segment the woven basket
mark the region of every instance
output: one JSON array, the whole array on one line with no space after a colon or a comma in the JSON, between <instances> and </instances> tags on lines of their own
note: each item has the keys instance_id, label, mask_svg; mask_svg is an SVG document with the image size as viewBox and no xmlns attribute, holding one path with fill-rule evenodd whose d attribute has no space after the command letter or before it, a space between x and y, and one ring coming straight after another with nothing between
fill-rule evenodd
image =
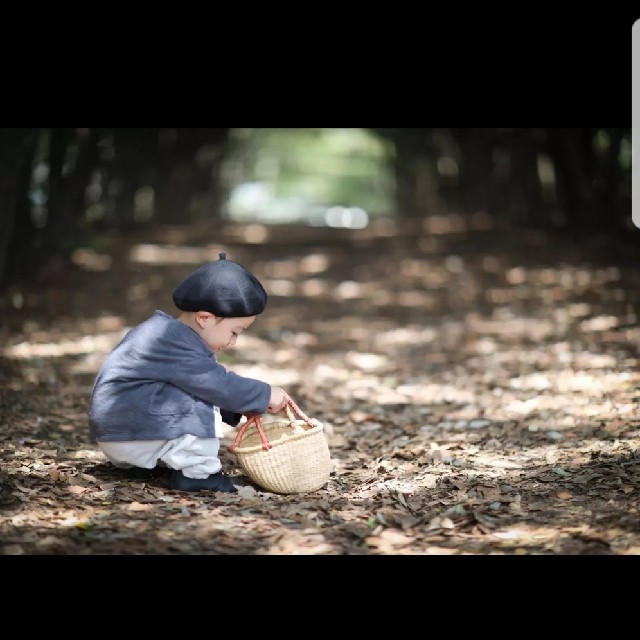
<instances>
[{"instance_id":1,"label":"woven basket","mask_svg":"<svg viewBox=\"0 0 640 640\"><path fill-rule=\"evenodd\" d=\"M265 490L282 494L304 493L318 490L328 482L332 467L329 448L322 423L309 419L290 398L285 408L288 417L262 424L260 416L252 416L239 429L233 444L229 446L229 451L234 454L240 466L251 480ZM291 412L293 408L303 419L296 419Z\"/></svg>"}]
</instances>

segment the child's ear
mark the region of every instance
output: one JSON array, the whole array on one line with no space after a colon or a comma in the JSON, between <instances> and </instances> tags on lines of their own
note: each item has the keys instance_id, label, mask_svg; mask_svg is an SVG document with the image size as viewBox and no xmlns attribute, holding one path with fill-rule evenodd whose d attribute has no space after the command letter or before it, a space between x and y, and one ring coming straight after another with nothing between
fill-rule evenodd
<instances>
[{"instance_id":1,"label":"child's ear","mask_svg":"<svg viewBox=\"0 0 640 640\"><path fill-rule=\"evenodd\" d=\"M206 325L208 319L214 317L211 313L202 311L198 311L196 314L196 321L199 327L203 330Z\"/></svg>"}]
</instances>

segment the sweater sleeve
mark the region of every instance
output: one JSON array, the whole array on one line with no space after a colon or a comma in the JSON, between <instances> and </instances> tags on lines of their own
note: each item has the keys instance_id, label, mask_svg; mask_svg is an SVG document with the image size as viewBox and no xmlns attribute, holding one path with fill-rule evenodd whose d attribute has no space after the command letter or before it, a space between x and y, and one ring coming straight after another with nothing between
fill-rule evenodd
<instances>
[{"instance_id":1,"label":"sweater sleeve","mask_svg":"<svg viewBox=\"0 0 640 640\"><path fill-rule=\"evenodd\" d=\"M188 393L222 409L235 413L256 413L261 414L266 412L271 394L271 388L269 384L259 380L242 376L228 371L212 357L204 362L199 358L193 367L187 372L182 371L179 367L169 371L168 382L182 389Z\"/></svg>"},{"instance_id":2,"label":"sweater sleeve","mask_svg":"<svg viewBox=\"0 0 640 640\"><path fill-rule=\"evenodd\" d=\"M214 353L194 333L193 338L185 343L183 339L176 343L172 340L163 340L152 357L155 365L161 372L159 378L208 403L230 412L243 414L250 413L262 414L266 412L271 395L271 386L267 383L253 378L245 377L229 371L217 361Z\"/></svg>"}]
</instances>

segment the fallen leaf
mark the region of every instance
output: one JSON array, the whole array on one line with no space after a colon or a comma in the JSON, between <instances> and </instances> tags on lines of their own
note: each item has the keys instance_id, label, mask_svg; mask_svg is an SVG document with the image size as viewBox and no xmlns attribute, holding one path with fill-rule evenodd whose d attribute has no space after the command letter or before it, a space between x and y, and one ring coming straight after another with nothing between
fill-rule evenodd
<instances>
[{"instance_id":1,"label":"fallen leaf","mask_svg":"<svg viewBox=\"0 0 640 640\"><path fill-rule=\"evenodd\" d=\"M380 533L380 537L393 545L403 545L410 544L414 539L410 537L397 530L391 529L385 529Z\"/></svg>"},{"instance_id":2,"label":"fallen leaf","mask_svg":"<svg viewBox=\"0 0 640 640\"><path fill-rule=\"evenodd\" d=\"M251 486L248 485L244 486L237 486L237 495L244 499L252 499L258 497L258 492Z\"/></svg>"},{"instance_id":3,"label":"fallen leaf","mask_svg":"<svg viewBox=\"0 0 640 640\"><path fill-rule=\"evenodd\" d=\"M149 511L153 509L153 505L148 504L144 504L137 502L133 502L128 505L128 509L131 511L137 511L135 512L144 511Z\"/></svg>"},{"instance_id":4,"label":"fallen leaf","mask_svg":"<svg viewBox=\"0 0 640 640\"><path fill-rule=\"evenodd\" d=\"M80 495L88 491L86 487L78 485L70 484L67 488L69 493L74 494Z\"/></svg>"}]
</instances>

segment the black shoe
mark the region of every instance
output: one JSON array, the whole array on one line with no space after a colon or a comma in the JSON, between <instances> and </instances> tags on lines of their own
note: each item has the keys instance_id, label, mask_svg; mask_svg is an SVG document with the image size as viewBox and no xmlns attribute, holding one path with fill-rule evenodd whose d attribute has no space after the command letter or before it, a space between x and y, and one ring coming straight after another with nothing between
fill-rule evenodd
<instances>
[{"instance_id":1,"label":"black shoe","mask_svg":"<svg viewBox=\"0 0 640 640\"><path fill-rule=\"evenodd\" d=\"M208 490L231 493L237 493L237 490L231 480L221 472L209 475L206 479L195 479L187 477L180 470L175 470L171 472L170 484L170 488L179 491L194 492L202 490Z\"/></svg>"},{"instance_id":2,"label":"black shoe","mask_svg":"<svg viewBox=\"0 0 640 640\"><path fill-rule=\"evenodd\" d=\"M152 479L154 476L153 469L150 469L138 467L133 467L122 470L124 474L127 478L134 479L143 480Z\"/></svg>"},{"instance_id":3,"label":"black shoe","mask_svg":"<svg viewBox=\"0 0 640 640\"><path fill-rule=\"evenodd\" d=\"M131 467L129 468L117 468L117 470L123 474L127 479L148 480L157 478L169 472L170 469L163 467L156 467L151 469L138 467Z\"/></svg>"}]
</instances>

